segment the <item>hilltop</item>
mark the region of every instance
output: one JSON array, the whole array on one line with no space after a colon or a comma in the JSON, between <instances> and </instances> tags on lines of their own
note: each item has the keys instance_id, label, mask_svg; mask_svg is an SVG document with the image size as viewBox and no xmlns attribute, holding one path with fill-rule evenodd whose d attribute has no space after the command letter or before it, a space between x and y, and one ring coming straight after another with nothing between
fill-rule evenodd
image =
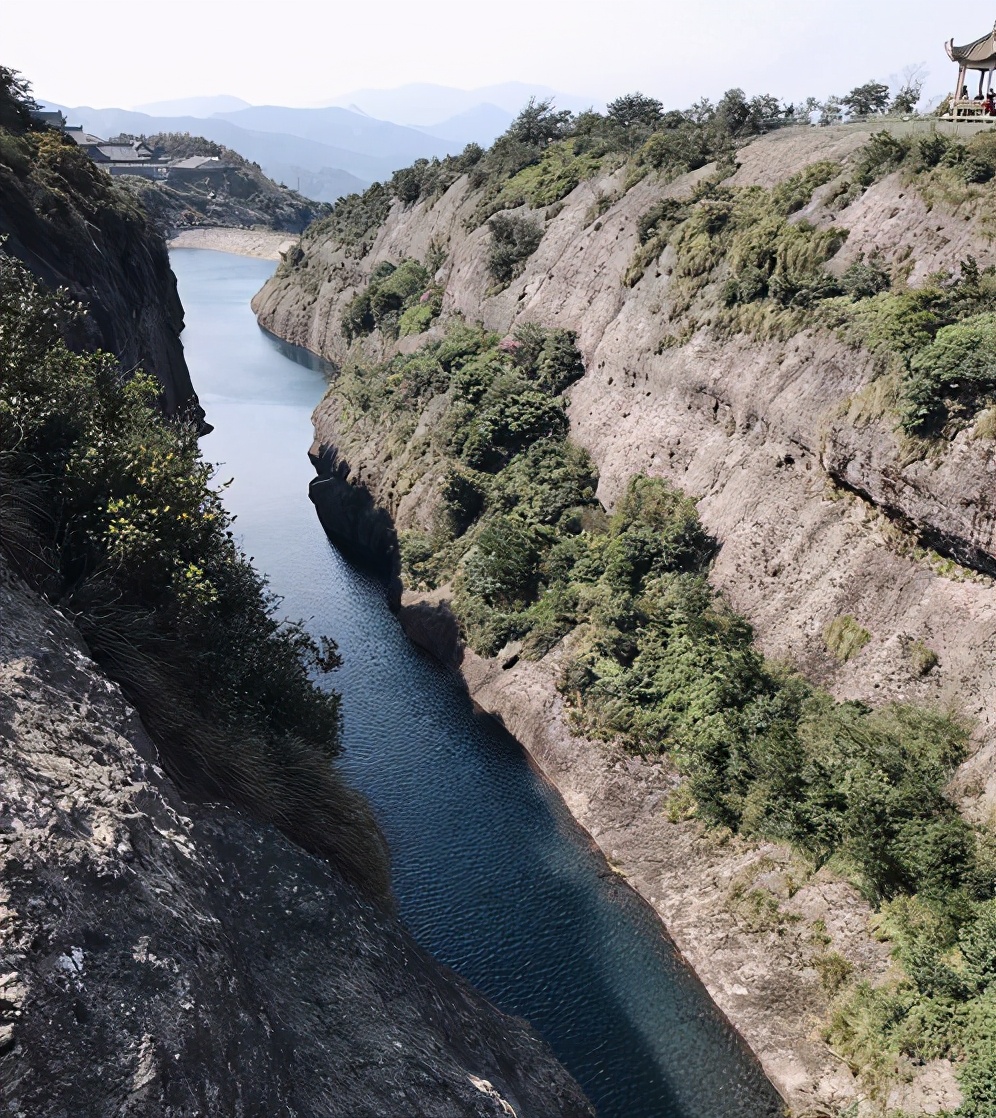
<instances>
[{"instance_id":1,"label":"hilltop","mask_svg":"<svg viewBox=\"0 0 996 1118\"><path fill-rule=\"evenodd\" d=\"M267 177L259 166L224 145L186 133L157 133L141 137L148 145L172 160L187 160L198 156L219 160L219 170L208 165L199 173L195 170L172 176L165 182L123 175L118 179L141 203L158 229L168 237L182 230L200 227L265 228L280 232L298 233L327 211L327 206L313 201L294 190ZM124 136L124 141L139 138Z\"/></svg>"}]
</instances>

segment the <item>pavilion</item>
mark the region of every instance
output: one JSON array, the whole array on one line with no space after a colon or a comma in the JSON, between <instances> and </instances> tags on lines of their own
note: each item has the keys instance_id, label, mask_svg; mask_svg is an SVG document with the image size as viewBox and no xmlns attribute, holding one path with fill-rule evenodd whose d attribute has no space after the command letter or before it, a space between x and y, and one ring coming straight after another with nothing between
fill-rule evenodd
<instances>
[{"instance_id":1,"label":"pavilion","mask_svg":"<svg viewBox=\"0 0 996 1118\"><path fill-rule=\"evenodd\" d=\"M975 119L992 116L992 101L990 97L993 83L993 75L996 70L996 25L993 30L984 36L964 46L955 46L953 39L946 44L947 54L959 67L957 84L950 105L951 116L954 120ZM968 86L970 72L980 74L977 95Z\"/></svg>"}]
</instances>

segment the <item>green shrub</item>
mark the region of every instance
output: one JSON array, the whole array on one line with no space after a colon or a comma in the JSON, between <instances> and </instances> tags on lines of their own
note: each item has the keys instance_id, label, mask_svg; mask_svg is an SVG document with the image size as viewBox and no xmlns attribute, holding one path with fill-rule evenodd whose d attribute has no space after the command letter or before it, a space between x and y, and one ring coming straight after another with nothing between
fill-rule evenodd
<instances>
[{"instance_id":1,"label":"green shrub","mask_svg":"<svg viewBox=\"0 0 996 1118\"><path fill-rule=\"evenodd\" d=\"M372 239L377 228L385 221L390 210L391 196L389 189L380 183L375 183L361 194L354 193L338 200L328 215L309 226L303 239L306 244L327 236L338 244L351 248L359 245L368 238Z\"/></svg>"},{"instance_id":2,"label":"green shrub","mask_svg":"<svg viewBox=\"0 0 996 1118\"><path fill-rule=\"evenodd\" d=\"M819 974L823 988L829 996L833 997L847 984L854 972L854 967L850 962L837 952L830 952L817 956L813 960L813 965Z\"/></svg>"},{"instance_id":3,"label":"green shrub","mask_svg":"<svg viewBox=\"0 0 996 1118\"><path fill-rule=\"evenodd\" d=\"M871 640L871 634L857 623L854 618L848 615L840 615L826 626L823 632L823 638L829 652L842 663L846 663L860 652L863 647Z\"/></svg>"},{"instance_id":4,"label":"green shrub","mask_svg":"<svg viewBox=\"0 0 996 1118\"><path fill-rule=\"evenodd\" d=\"M343 785L331 762L341 748L339 695L316 688L308 672L338 664L334 646L319 647L299 626L275 618L277 601L234 543L227 515L199 451L195 427L165 421L154 408L159 386L140 372L126 380L113 357L71 353L61 338L81 312L60 295L49 295L15 262L0 252L0 508L4 521L0 541L11 560L80 628L91 653L139 710L171 775L187 793L231 801L282 828L304 846L328 857L358 886L381 899L388 893L385 845L366 803Z\"/></svg>"},{"instance_id":5,"label":"green shrub","mask_svg":"<svg viewBox=\"0 0 996 1118\"><path fill-rule=\"evenodd\" d=\"M442 291L436 287L429 288L430 276L426 269L416 260L406 259L396 266L387 261L381 262L372 272L368 286L353 297L343 310L340 321L342 331L348 342L370 334L376 329L390 337L396 337L401 333L418 333L426 329L440 312L442 305Z\"/></svg>"},{"instance_id":6,"label":"green shrub","mask_svg":"<svg viewBox=\"0 0 996 1118\"><path fill-rule=\"evenodd\" d=\"M891 288L891 278L888 271L874 258L867 261L861 260L854 263L843 274L840 285L843 293L855 299L870 298Z\"/></svg>"},{"instance_id":7,"label":"green shrub","mask_svg":"<svg viewBox=\"0 0 996 1118\"><path fill-rule=\"evenodd\" d=\"M507 516L499 516L488 522L464 562L463 575L465 592L491 606L520 607L528 603L535 593L539 569L540 549L534 532L517 519Z\"/></svg>"},{"instance_id":8,"label":"green shrub","mask_svg":"<svg viewBox=\"0 0 996 1118\"><path fill-rule=\"evenodd\" d=\"M398 321L399 336L405 336L419 334L426 331L441 313L443 294L441 289L437 287L432 287L421 296L419 303L404 310Z\"/></svg>"},{"instance_id":9,"label":"green shrub","mask_svg":"<svg viewBox=\"0 0 996 1118\"><path fill-rule=\"evenodd\" d=\"M961 404L972 411L990 401L996 388L996 314L987 313L941 328L932 342L924 346L910 361L910 375L904 386L901 419L904 428L911 433L929 433L942 427L951 409Z\"/></svg>"},{"instance_id":10,"label":"green shrub","mask_svg":"<svg viewBox=\"0 0 996 1118\"><path fill-rule=\"evenodd\" d=\"M498 213L487 222L491 232L491 242L488 250L487 263L490 274L498 284L506 286L523 271L525 260L535 252L543 236L543 229L539 224L518 215Z\"/></svg>"},{"instance_id":11,"label":"green shrub","mask_svg":"<svg viewBox=\"0 0 996 1118\"><path fill-rule=\"evenodd\" d=\"M937 666L939 659L936 653L920 640L916 640L911 642L908 648L908 655L912 666L916 674L920 676L926 676Z\"/></svg>"}]
</instances>

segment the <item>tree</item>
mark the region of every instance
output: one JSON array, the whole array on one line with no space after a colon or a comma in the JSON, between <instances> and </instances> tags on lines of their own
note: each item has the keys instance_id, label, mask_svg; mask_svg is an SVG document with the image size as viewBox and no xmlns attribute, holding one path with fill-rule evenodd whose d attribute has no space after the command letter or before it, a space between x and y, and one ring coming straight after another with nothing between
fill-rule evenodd
<instances>
[{"instance_id":1,"label":"tree","mask_svg":"<svg viewBox=\"0 0 996 1118\"><path fill-rule=\"evenodd\" d=\"M0 127L16 132L24 132L32 127L31 113L39 108L31 93L31 86L17 71L0 65Z\"/></svg>"},{"instance_id":2,"label":"tree","mask_svg":"<svg viewBox=\"0 0 996 1118\"><path fill-rule=\"evenodd\" d=\"M901 114L910 114L914 112L920 100L928 72L924 63L907 65L899 78L899 86L891 106L892 111Z\"/></svg>"},{"instance_id":3,"label":"tree","mask_svg":"<svg viewBox=\"0 0 996 1118\"><path fill-rule=\"evenodd\" d=\"M556 111L551 99L537 101L533 96L509 128L506 134L512 139L523 144L542 147L564 135L570 125L572 114L567 110Z\"/></svg>"},{"instance_id":4,"label":"tree","mask_svg":"<svg viewBox=\"0 0 996 1118\"><path fill-rule=\"evenodd\" d=\"M885 84L869 81L863 85L856 87L841 100L842 106L847 109L849 116L869 116L883 113L887 110L889 103L889 87Z\"/></svg>"},{"instance_id":5,"label":"tree","mask_svg":"<svg viewBox=\"0 0 996 1118\"><path fill-rule=\"evenodd\" d=\"M715 118L733 137L740 136L753 135L763 131L765 122L783 116L783 111L779 100L771 95L759 95L748 100L742 89L734 88L726 92L716 108Z\"/></svg>"},{"instance_id":6,"label":"tree","mask_svg":"<svg viewBox=\"0 0 996 1118\"><path fill-rule=\"evenodd\" d=\"M843 118L843 111L844 101L840 98L831 95L825 102L821 103L817 106L820 114L818 122L820 126L827 126L840 123Z\"/></svg>"},{"instance_id":7,"label":"tree","mask_svg":"<svg viewBox=\"0 0 996 1118\"><path fill-rule=\"evenodd\" d=\"M663 117L663 106L661 102L638 91L622 96L607 105L607 115L609 119L625 128L638 124L653 129Z\"/></svg>"}]
</instances>

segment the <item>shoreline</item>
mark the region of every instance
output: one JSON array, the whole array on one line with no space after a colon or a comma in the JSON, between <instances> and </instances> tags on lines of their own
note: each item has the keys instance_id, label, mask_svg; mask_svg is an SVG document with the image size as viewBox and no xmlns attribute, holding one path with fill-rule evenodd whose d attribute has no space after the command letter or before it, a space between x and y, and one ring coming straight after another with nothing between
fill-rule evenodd
<instances>
[{"instance_id":1,"label":"shoreline","mask_svg":"<svg viewBox=\"0 0 996 1118\"><path fill-rule=\"evenodd\" d=\"M515 738L613 869L651 907L682 960L697 977L723 1016L747 1045L792 1115L832 1115L868 1100L856 1077L820 1036L833 998L823 987L818 964L828 951L840 953L853 967L855 979L886 981L891 969L889 947L870 938L867 925L873 912L851 884L825 871L812 873L787 845L710 830L690 817L671 818L667 800L679 781L667 760L641 758L608 744L573 735L556 683L571 638L539 661L481 657L461 643L445 588L429 593L405 591L397 619L411 641L461 677L471 700ZM931 1114L960 1104L960 1094L950 1062L930 1061L889 1092L886 1108ZM751 899L763 896L766 904L752 908Z\"/></svg>"},{"instance_id":2,"label":"shoreline","mask_svg":"<svg viewBox=\"0 0 996 1118\"><path fill-rule=\"evenodd\" d=\"M206 249L239 255L278 261L299 239L299 235L273 230L252 230L223 227L197 227L178 231L167 239L168 249Z\"/></svg>"},{"instance_id":3,"label":"shoreline","mask_svg":"<svg viewBox=\"0 0 996 1118\"><path fill-rule=\"evenodd\" d=\"M738 929L726 906L736 880L765 885L754 877L792 878L793 860L773 843L750 843L735 837L721 842L693 820L670 822L664 812L677 778L666 761L642 759L606 744L572 735L555 680L565 650L561 645L541 661L485 659L461 643L445 589L427 593L405 591L397 618L409 639L461 678L473 703L496 720L519 743L612 868L650 906L683 962L693 971L727 1021L747 1045L793 1116L823 1106L830 1115L859 1097L858 1087L848 1068L814 1035L828 1003L815 970L797 964L788 975L785 957L804 963L802 945L786 941L786 933L798 940L795 924L753 933ZM834 901L822 897L818 895L800 901L814 900L821 913L805 922L823 918L832 934Z\"/></svg>"}]
</instances>

